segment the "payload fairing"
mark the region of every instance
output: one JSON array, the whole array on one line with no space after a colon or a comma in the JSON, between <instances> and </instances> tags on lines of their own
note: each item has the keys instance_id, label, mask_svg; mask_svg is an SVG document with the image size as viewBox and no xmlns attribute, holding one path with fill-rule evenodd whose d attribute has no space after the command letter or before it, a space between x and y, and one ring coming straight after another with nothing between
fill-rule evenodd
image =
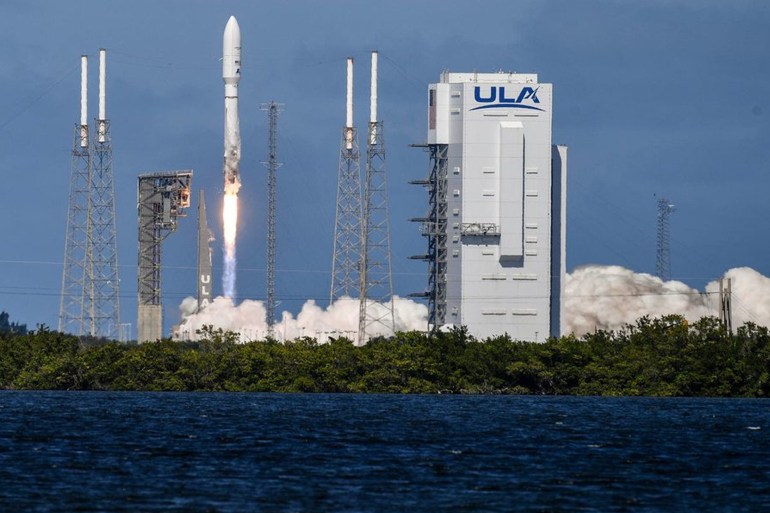
<instances>
[{"instance_id":1,"label":"payload fairing","mask_svg":"<svg viewBox=\"0 0 770 513\"><path fill-rule=\"evenodd\" d=\"M236 18L231 16L226 25L223 38L223 79L225 84L224 169L224 185L226 194L237 194L240 187L239 166L241 147L239 128L238 97L238 86L241 74L241 32Z\"/></svg>"}]
</instances>

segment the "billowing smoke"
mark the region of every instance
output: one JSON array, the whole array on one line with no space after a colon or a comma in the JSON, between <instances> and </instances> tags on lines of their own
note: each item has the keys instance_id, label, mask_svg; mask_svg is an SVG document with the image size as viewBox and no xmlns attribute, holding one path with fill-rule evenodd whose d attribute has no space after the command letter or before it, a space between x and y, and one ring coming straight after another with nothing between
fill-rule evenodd
<instances>
[{"instance_id":1,"label":"billowing smoke","mask_svg":"<svg viewBox=\"0 0 770 513\"><path fill-rule=\"evenodd\" d=\"M634 272L619 266L594 266L579 267L567 276L565 287L565 332L580 335L597 330L616 330L644 316L657 317L672 314L681 315L693 322L705 316L718 316L719 285L718 279L708 284L705 292L700 292L679 281L664 281L652 275ZM761 325L770 326L770 279L749 268L730 269L724 276L732 279L733 325L738 326L750 321Z\"/></svg>"},{"instance_id":2,"label":"billowing smoke","mask_svg":"<svg viewBox=\"0 0 770 513\"><path fill-rule=\"evenodd\" d=\"M181 338L194 340L198 338L196 331L207 325L239 333L241 341L264 340L268 333L266 318L266 309L262 301L245 300L236 306L230 298L218 297L202 311L196 313L197 301L189 296L181 303L182 322L179 334ZM313 337L320 342L325 342L332 338L346 337L356 343L358 334L359 300L344 297L325 308L318 306L314 300L308 300L296 317L288 312L283 312L281 321L273 324L274 336L277 340L291 340L305 336ZM394 296L394 316L396 331L426 330L428 310L426 306L408 299ZM381 325L376 325L367 330L367 336L392 335L392 331ZM372 302L366 307L376 315L378 309L384 309L382 305Z\"/></svg>"},{"instance_id":3,"label":"billowing smoke","mask_svg":"<svg viewBox=\"0 0 770 513\"><path fill-rule=\"evenodd\" d=\"M679 281L664 281L649 274L637 273L619 266L591 266L579 267L566 277L565 290L565 333L574 333L579 336L597 330L618 330L644 316L657 317L673 314L682 315L692 322L706 316L718 316L719 286L718 280L709 283L703 293ZM240 333L240 341L261 340L267 336L266 309L261 301L246 300L236 306L230 298L219 297L203 310L195 314L197 303L193 297L189 297L181 303L182 323L179 334L182 339L197 339L196 330L208 325ZM358 331L359 303L357 299L342 298L325 309L312 300L306 302L297 316L284 312L281 321L274 325L274 337L279 340L292 340L306 335L322 342L344 336L356 342ZM730 269L724 276L732 279L733 325L737 327L748 322L770 327L770 279L748 267ZM426 305L396 296L394 300L396 331L423 330L427 327L428 311ZM383 326L369 331L369 335L392 335ZM369 304L368 309L383 308L377 304Z\"/></svg>"}]
</instances>

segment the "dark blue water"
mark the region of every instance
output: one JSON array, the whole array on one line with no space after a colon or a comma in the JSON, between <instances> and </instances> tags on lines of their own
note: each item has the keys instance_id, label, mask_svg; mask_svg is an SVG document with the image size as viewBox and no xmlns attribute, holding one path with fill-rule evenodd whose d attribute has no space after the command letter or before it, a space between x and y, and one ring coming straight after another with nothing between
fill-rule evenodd
<instances>
[{"instance_id":1,"label":"dark blue water","mask_svg":"<svg viewBox=\"0 0 770 513\"><path fill-rule=\"evenodd\" d=\"M469 396L316 395L0 392L0 511L197 511L220 512L269 511L426 511L770 511L770 402L760 400L632 399Z\"/></svg>"}]
</instances>

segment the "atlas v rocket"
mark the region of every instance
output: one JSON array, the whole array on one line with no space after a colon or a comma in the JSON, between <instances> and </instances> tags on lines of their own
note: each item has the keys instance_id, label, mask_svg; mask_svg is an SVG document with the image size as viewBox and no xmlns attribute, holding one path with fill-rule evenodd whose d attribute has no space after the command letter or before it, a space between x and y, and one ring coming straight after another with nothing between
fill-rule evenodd
<instances>
[{"instance_id":1,"label":"atlas v rocket","mask_svg":"<svg viewBox=\"0 0 770 513\"><path fill-rule=\"evenodd\" d=\"M224 184L225 192L231 194L237 194L240 187L239 166L241 147L239 129L238 96L238 85L241 75L241 32L236 18L231 16L226 25L223 38L223 78L225 85L224 165Z\"/></svg>"}]
</instances>

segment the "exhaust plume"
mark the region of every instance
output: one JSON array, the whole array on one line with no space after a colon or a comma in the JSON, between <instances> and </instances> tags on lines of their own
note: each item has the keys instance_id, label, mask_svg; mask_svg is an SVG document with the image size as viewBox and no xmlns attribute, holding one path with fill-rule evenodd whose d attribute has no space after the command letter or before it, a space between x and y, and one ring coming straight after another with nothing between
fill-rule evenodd
<instances>
[{"instance_id":1,"label":"exhaust plume","mask_svg":"<svg viewBox=\"0 0 770 513\"><path fill-rule=\"evenodd\" d=\"M579 336L595 330L617 330L644 316L657 317L672 314L682 315L689 321L695 321L705 316L717 316L719 303L718 280L710 282L703 293L679 281L664 281L649 274L637 273L619 266L602 266L592 265L578 268L566 276L565 293L565 333L573 333ZM736 327L748 322L770 327L770 279L747 267L728 270L723 277L732 278L733 323Z\"/></svg>"},{"instance_id":2,"label":"exhaust plume","mask_svg":"<svg viewBox=\"0 0 770 513\"><path fill-rule=\"evenodd\" d=\"M180 306L182 321L179 330L179 338L193 340L200 338L195 332L206 325L239 333L241 341L264 340L267 336L266 307L262 301L246 300L236 305L231 298L218 297L202 311L196 313L197 305L195 298L187 297ZM283 312L281 321L273 325L274 337L278 340L292 340L305 336L314 338L321 343L327 342L333 338L345 337L357 343L358 329L359 300L343 297L326 308L320 306L313 300L308 300L295 318L290 312ZM394 296L394 310L396 331L424 330L427 323L428 310L426 306L408 299ZM370 336L390 336L394 333L381 325L371 330ZM382 308L384 313L385 306L373 302L367 307L373 309Z\"/></svg>"},{"instance_id":3,"label":"exhaust plume","mask_svg":"<svg viewBox=\"0 0 770 513\"><path fill-rule=\"evenodd\" d=\"M693 322L705 316L717 316L719 303L719 283L717 279L708 284L703 293L679 281L664 281L649 274L637 273L623 267L590 265L578 268L566 276L565 291L565 333L573 333L578 336L597 330L617 330L634 323L643 316L658 317L672 314L681 315ZM179 331L179 338L197 340L196 330L208 325L240 333L241 341L262 340L267 336L266 309L261 301L246 300L236 306L231 298L218 297L207 307L196 314L197 301L190 296L181 303L182 322ZM327 308L320 307L312 299L306 302L297 316L284 311L281 322L274 325L276 340L289 340L308 336L322 343L343 336L357 343L359 304L358 299L342 297ZM723 277L732 279L733 325L737 327L749 322L770 327L770 279L747 267L728 270ZM426 305L395 296L394 301L396 331L425 330L427 326L428 310ZM381 327L371 335L390 336L391 332ZM371 303L368 308L384 308L381 304Z\"/></svg>"}]
</instances>

